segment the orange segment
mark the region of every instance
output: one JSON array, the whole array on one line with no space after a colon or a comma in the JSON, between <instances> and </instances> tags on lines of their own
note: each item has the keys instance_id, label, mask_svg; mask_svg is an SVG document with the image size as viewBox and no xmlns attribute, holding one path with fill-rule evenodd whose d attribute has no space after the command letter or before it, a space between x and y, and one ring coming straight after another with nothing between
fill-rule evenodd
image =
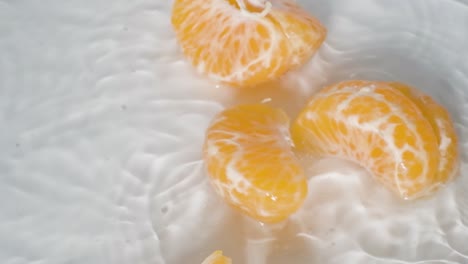
<instances>
[{"instance_id":1,"label":"orange segment","mask_svg":"<svg viewBox=\"0 0 468 264\"><path fill-rule=\"evenodd\" d=\"M416 104L421 110L423 114L430 123L437 137L437 142L439 147L440 159L434 188L437 189L439 185L447 182L454 178L458 168L459 155L458 150L458 140L454 126L448 111L431 97L405 84L396 82L387 83L402 92Z\"/></svg>"},{"instance_id":2,"label":"orange segment","mask_svg":"<svg viewBox=\"0 0 468 264\"><path fill-rule=\"evenodd\" d=\"M325 88L313 97L294 123L292 129L292 136L299 150L320 156L334 156L354 160L369 170L376 179L405 199L414 199L431 193L435 187L451 178L456 165L456 139L453 125L444 109L427 96L418 95L397 85L380 82L358 81L345 81Z\"/></svg>"},{"instance_id":3,"label":"orange segment","mask_svg":"<svg viewBox=\"0 0 468 264\"><path fill-rule=\"evenodd\" d=\"M172 23L179 43L186 58L202 73L209 76L214 80L235 85L250 86L277 78L289 70L305 63L316 51L325 39L326 31L320 22L305 12L291 0L175 0L172 12Z\"/></svg>"},{"instance_id":4,"label":"orange segment","mask_svg":"<svg viewBox=\"0 0 468 264\"><path fill-rule=\"evenodd\" d=\"M232 260L229 258L224 256L222 251L217 250L217 251L214 252L201 263L204 264L232 264Z\"/></svg>"},{"instance_id":5,"label":"orange segment","mask_svg":"<svg viewBox=\"0 0 468 264\"><path fill-rule=\"evenodd\" d=\"M306 179L302 168L292 151L289 132L289 120L283 111L262 104L237 106L222 112L215 118L207 131L204 147L204 158L210 180L216 191L220 195L235 208L255 219L264 222L278 222L284 220L301 206L307 194L307 188Z\"/></svg>"}]
</instances>

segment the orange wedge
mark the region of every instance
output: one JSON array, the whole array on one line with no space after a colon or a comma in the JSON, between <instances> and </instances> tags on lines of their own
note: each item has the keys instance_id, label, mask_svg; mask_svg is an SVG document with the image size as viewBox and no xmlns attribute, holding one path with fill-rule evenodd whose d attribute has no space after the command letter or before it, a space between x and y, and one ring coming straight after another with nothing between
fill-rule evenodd
<instances>
[{"instance_id":1,"label":"orange wedge","mask_svg":"<svg viewBox=\"0 0 468 264\"><path fill-rule=\"evenodd\" d=\"M172 12L172 23L179 43L185 56L198 71L216 81L239 86L251 86L277 78L289 70L300 66L310 59L324 41L326 34L326 30L318 20L308 14L291 0L175 0Z\"/></svg>"},{"instance_id":2,"label":"orange wedge","mask_svg":"<svg viewBox=\"0 0 468 264\"><path fill-rule=\"evenodd\" d=\"M232 260L229 258L224 256L222 251L218 251L220 250L214 252L203 261L202 264L232 264Z\"/></svg>"},{"instance_id":3,"label":"orange wedge","mask_svg":"<svg viewBox=\"0 0 468 264\"><path fill-rule=\"evenodd\" d=\"M302 168L292 151L289 132L289 120L285 113L281 110L260 104L237 106L226 110L217 115L207 131L204 147L204 158L210 180L216 192L235 208L258 221L270 223L284 220L301 206L307 194L306 178Z\"/></svg>"},{"instance_id":4,"label":"orange wedge","mask_svg":"<svg viewBox=\"0 0 468 264\"><path fill-rule=\"evenodd\" d=\"M404 84L352 80L343 82L326 87L314 96L295 121L292 128L292 137L298 149L305 153L320 156L331 156L353 160L369 170L377 180L405 199L415 199L432 193L442 184L454 177L458 162L457 139L453 124L446 110L430 97Z\"/></svg>"}]
</instances>

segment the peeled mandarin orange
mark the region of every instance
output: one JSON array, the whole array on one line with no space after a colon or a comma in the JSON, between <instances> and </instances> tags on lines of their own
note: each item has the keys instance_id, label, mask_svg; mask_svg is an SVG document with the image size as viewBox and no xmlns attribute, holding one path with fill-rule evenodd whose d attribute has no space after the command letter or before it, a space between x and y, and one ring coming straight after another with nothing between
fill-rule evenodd
<instances>
[{"instance_id":1,"label":"peeled mandarin orange","mask_svg":"<svg viewBox=\"0 0 468 264\"><path fill-rule=\"evenodd\" d=\"M403 84L351 80L332 85L318 92L311 100L292 125L292 137L298 149L303 152L319 156L331 156L353 160L369 170L376 179L405 199L414 199L430 194L441 184L453 177L458 159L457 141L453 124L446 110L428 96Z\"/></svg>"},{"instance_id":2,"label":"peeled mandarin orange","mask_svg":"<svg viewBox=\"0 0 468 264\"><path fill-rule=\"evenodd\" d=\"M214 252L203 261L202 264L232 264L232 260L229 258L224 256L222 251L217 250L217 251Z\"/></svg>"},{"instance_id":3,"label":"peeled mandarin orange","mask_svg":"<svg viewBox=\"0 0 468 264\"><path fill-rule=\"evenodd\" d=\"M318 20L308 14L291 0L175 0L172 12L172 23L179 43L186 58L202 73L209 76L212 80L239 86L250 86L275 79L289 70L302 65L310 59L325 39L326 30Z\"/></svg>"},{"instance_id":4,"label":"peeled mandarin orange","mask_svg":"<svg viewBox=\"0 0 468 264\"><path fill-rule=\"evenodd\" d=\"M306 178L303 170L292 150L289 132L289 119L282 110L259 104L252 105L241 105L225 110L216 116L207 131L204 146L204 158L209 178L217 193L225 199L229 204L243 213L259 221L269 223L278 222L284 220L301 206L307 194Z\"/></svg>"}]
</instances>

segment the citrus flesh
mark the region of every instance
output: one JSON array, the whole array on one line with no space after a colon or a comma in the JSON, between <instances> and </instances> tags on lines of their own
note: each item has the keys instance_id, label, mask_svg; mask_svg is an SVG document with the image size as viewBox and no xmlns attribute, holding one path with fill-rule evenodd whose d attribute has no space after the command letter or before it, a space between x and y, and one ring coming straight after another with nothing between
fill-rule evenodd
<instances>
[{"instance_id":1,"label":"citrus flesh","mask_svg":"<svg viewBox=\"0 0 468 264\"><path fill-rule=\"evenodd\" d=\"M268 223L280 222L300 208L307 194L307 184L303 169L292 150L289 132L289 119L282 110L261 104L235 106L223 111L216 116L207 131L204 146L204 158L210 181L217 193L225 199L230 205L256 220Z\"/></svg>"},{"instance_id":2,"label":"citrus flesh","mask_svg":"<svg viewBox=\"0 0 468 264\"><path fill-rule=\"evenodd\" d=\"M172 24L179 44L186 59L201 73L216 81L237 86L253 86L257 84L278 78L286 72L302 65L311 58L324 41L326 34L326 30L320 22L302 9L293 0L175 0L172 11Z\"/></svg>"},{"instance_id":3,"label":"citrus flesh","mask_svg":"<svg viewBox=\"0 0 468 264\"><path fill-rule=\"evenodd\" d=\"M309 155L338 157L355 161L367 169L380 182L404 199L414 199L431 194L441 185L454 177L457 167L458 154L456 133L448 112L432 98L413 88L401 83L393 83L352 80L328 86L317 93L299 115L291 129L292 137L298 150Z\"/></svg>"},{"instance_id":4,"label":"citrus flesh","mask_svg":"<svg viewBox=\"0 0 468 264\"><path fill-rule=\"evenodd\" d=\"M229 258L223 255L223 252L219 250L218 250L214 252L203 261L202 264L232 264L232 260Z\"/></svg>"}]
</instances>

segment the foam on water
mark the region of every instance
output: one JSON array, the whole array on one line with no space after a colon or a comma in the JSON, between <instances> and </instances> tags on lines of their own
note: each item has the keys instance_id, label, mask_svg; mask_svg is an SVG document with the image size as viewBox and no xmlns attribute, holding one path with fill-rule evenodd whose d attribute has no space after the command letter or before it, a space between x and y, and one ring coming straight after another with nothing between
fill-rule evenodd
<instances>
[{"instance_id":1,"label":"foam on water","mask_svg":"<svg viewBox=\"0 0 468 264\"><path fill-rule=\"evenodd\" d=\"M215 249L222 249L238 263L256 264L297 263L468 263L468 156L468 52L467 48L468 0L401 0L387 1L353 0L302 1L305 7L322 20L329 30L328 39L315 58L303 68L286 76L280 83L267 85L253 92L238 92L216 85L197 75L183 59L176 44L169 20L171 2L146 0L20 1L0 0L0 264L60 264L65 263L112 264L199 263ZM303 208L287 222L276 226L262 225L239 215L217 197L207 181L200 152L205 130L213 116L226 106L241 102L264 102L282 107L291 115L296 114L310 96L321 86L348 78L380 79L402 81L428 92L449 109L456 123L461 142L462 161L459 178L431 198L414 202L402 202L375 182L365 171L351 164L334 160L308 163L309 195Z\"/></svg>"}]
</instances>

